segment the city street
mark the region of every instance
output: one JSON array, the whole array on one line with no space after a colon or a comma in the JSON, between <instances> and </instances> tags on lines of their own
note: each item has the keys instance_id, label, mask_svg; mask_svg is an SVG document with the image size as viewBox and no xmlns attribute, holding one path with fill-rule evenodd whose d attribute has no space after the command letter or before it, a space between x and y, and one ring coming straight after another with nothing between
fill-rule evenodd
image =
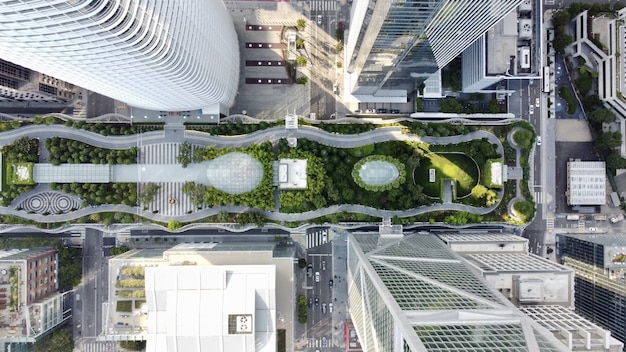
<instances>
[{"instance_id":1,"label":"city street","mask_svg":"<svg viewBox=\"0 0 626 352\"><path fill-rule=\"evenodd\" d=\"M95 338L100 334L102 327L102 303L107 300L108 292L108 282L107 278L108 268L108 261L104 258L103 247L103 236L102 232L92 229L86 229L83 250L83 278L82 283L76 290L77 307L82 301L82 310L79 315L75 315L74 321L75 337L77 333L84 338Z\"/></svg>"}]
</instances>

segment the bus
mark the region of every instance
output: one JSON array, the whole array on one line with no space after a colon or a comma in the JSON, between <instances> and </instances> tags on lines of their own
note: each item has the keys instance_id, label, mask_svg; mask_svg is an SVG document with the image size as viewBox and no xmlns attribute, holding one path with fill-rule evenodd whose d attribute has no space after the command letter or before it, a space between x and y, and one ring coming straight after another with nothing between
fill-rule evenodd
<instances>
[{"instance_id":1,"label":"bus","mask_svg":"<svg viewBox=\"0 0 626 352\"><path fill-rule=\"evenodd\" d=\"M550 70L549 66L545 66L543 69L543 92L548 93L549 93L550 89Z\"/></svg>"}]
</instances>

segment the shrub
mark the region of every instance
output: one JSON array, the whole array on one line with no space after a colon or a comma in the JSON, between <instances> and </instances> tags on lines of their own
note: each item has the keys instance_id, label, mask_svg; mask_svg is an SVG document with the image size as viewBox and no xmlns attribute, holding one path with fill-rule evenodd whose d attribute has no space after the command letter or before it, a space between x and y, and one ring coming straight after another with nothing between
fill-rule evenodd
<instances>
[{"instance_id":1,"label":"shrub","mask_svg":"<svg viewBox=\"0 0 626 352\"><path fill-rule=\"evenodd\" d=\"M132 301L127 300L125 301L118 300L116 304L116 311L119 312L132 312Z\"/></svg>"}]
</instances>

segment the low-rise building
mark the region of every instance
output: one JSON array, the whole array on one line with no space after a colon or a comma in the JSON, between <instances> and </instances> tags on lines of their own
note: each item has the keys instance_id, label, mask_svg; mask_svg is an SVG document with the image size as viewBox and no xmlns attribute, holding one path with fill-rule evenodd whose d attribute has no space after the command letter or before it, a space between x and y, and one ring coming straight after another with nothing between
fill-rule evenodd
<instances>
[{"instance_id":1,"label":"low-rise building","mask_svg":"<svg viewBox=\"0 0 626 352\"><path fill-rule=\"evenodd\" d=\"M227 351L276 352L278 330L285 330L284 341L288 351L293 351L293 314L294 300L293 273L295 250L291 247L285 247L270 243L185 243L166 250L143 249L131 251L111 259L109 263L110 288L108 309L105 313L105 323L102 334L98 339L115 341L132 340L147 340L147 351Z\"/></svg>"},{"instance_id":2,"label":"low-rise building","mask_svg":"<svg viewBox=\"0 0 626 352\"><path fill-rule=\"evenodd\" d=\"M592 161L570 160L567 164L567 201L568 205L577 206L602 205L606 204L606 166L605 162L597 161Z\"/></svg>"}]
</instances>

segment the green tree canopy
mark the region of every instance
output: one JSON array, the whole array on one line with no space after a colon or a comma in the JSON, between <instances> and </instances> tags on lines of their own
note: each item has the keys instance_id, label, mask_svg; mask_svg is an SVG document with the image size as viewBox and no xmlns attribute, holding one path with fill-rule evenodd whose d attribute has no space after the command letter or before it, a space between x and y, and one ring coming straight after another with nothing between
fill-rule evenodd
<instances>
[{"instance_id":1,"label":"green tree canopy","mask_svg":"<svg viewBox=\"0 0 626 352\"><path fill-rule=\"evenodd\" d=\"M605 123L607 123L615 121L616 116L615 115L611 110L605 108L601 109L600 109L590 112L587 116L589 119L591 121L598 124Z\"/></svg>"},{"instance_id":2,"label":"green tree canopy","mask_svg":"<svg viewBox=\"0 0 626 352\"><path fill-rule=\"evenodd\" d=\"M44 338L37 341L34 345L34 352L72 352L74 348L74 342L70 333L67 329L61 328L52 333L52 334Z\"/></svg>"},{"instance_id":3,"label":"green tree canopy","mask_svg":"<svg viewBox=\"0 0 626 352\"><path fill-rule=\"evenodd\" d=\"M533 142L533 133L529 130L525 129L521 129L514 132L513 137L514 142L518 145L523 148L530 148Z\"/></svg>"},{"instance_id":4,"label":"green tree canopy","mask_svg":"<svg viewBox=\"0 0 626 352\"><path fill-rule=\"evenodd\" d=\"M608 150L613 149L621 146L622 142L622 136L620 132L617 131L613 132L606 132L601 134L597 140L597 145L599 149Z\"/></svg>"}]
</instances>

